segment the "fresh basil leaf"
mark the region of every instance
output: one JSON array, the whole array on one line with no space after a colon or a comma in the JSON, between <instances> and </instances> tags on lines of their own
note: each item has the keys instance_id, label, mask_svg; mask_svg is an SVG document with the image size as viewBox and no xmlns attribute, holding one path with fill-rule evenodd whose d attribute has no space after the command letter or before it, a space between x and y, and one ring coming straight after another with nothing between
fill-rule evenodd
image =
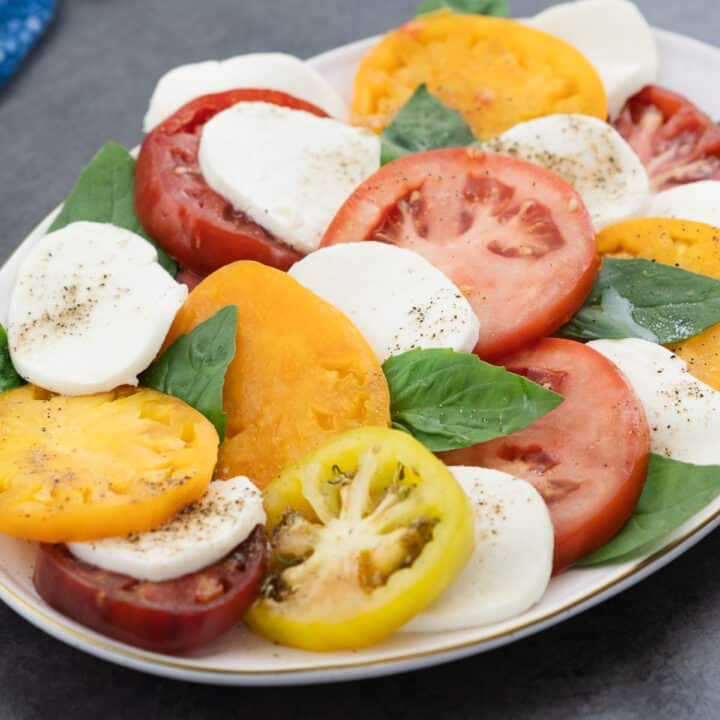
<instances>
[{"instance_id":1,"label":"fresh basil leaf","mask_svg":"<svg viewBox=\"0 0 720 720\"><path fill-rule=\"evenodd\" d=\"M385 164L404 155L439 148L464 146L474 142L474 136L462 117L457 111L446 106L439 100L428 92L425 84L420 84L410 98L397 114L390 126L386 128L381 137L381 163Z\"/></svg>"},{"instance_id":2,"label":"fresh basil leaf","mask_svg":"<svg viewBox=\"0 0 720 720\"><path fill-rule=\"evenodd\" d=\"M508 0L424 0L418 6L416 12L416 16L435 11L439 9L446 8L458 13L488 15L500 17L509 17L510 11Z\"/></svg>"},{"instance_id":3,"label":"fresh basil leaf","mask_svg":"<svg viewBox=\"0 0 720 720\"><path fill-rule=\"evenodd\" d=\"M720 322L720 280L644 259L624 259L606 258L591 292L584 305L572 319L557 332L563 336L583 340L637 337L662 344L678 342L689 338Z\"/></svg>"},{"instance_id":4,"label":"fresh basil leaf","mask_svg":"<svg viewBox=\"0 0 720 720\"><path fill-rule=\"evenodd\" d=\"M177 270L177 265L144 231L136 215L134 205L134 182L135 160L125 148L115 143L106 143L96 154L89 163L81 172L72 190L66 199L60 212L50 227L49 232L58 230L75 221L87 221L109 223L132 231L146 239L154 245L158 253L158 261L167 272L174 276Z\"/></svg>"},{"instance_id":5,"label":"fresh basil leaf","mask_svg":"<svg viewBox=\"0 0 720 720\"><path fill-rule=\"evenodd\" d=\"M18 374L13 365L10 355L8 339L4 327L0 324L0 393L26 384L26 381Z\"/></svg>"},{"instance_id":6,"label":"fresh basil leaf","mask_svg":"<svg viewBox=\"0 0 720 720\"><path fill-rule=\"evenodd\" d=\"M383 368L390 390L391 417L393 426L409 433L433 451L442 451L466 447L513 433L527 426L562 403L562 397L521 376L482 361L473 354L460 353L447 349L416 349L386 359Z\"/></svg>"},{"instance_id":7,"label":"fresh basil leaf","mask_svg":"<svg viewBox=\"0 0 720 720\"><path fill-rule=\"evenodd\" d=\"M142 375L141 384L179 398L199 411L213 423L222 442L225 434L226 416L222 409L223 386L227 369L235 354L238 311L237 305L228 305L188 333L179 337Z\"/></svg>"},{"instance_id":8,"label":"fresh basil leaf","mask_svg":"<svg viewBox=\"0 0 720 720\"><path fill-rule=\"evenodd\" d=\"M581 568L610 563L620 563L646 555L660 548L669 534L706 506L720 494L720 466L698 466L651 454L649 460L648 475L641 495L632 517L619 533L607 544L577 563Z\"/></svg>"}]
</instances>

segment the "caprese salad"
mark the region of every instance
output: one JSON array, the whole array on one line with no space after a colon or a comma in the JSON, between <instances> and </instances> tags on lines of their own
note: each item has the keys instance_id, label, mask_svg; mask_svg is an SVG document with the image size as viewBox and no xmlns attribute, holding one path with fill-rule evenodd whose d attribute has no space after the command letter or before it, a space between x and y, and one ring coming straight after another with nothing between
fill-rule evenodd
<instances>
[{"instance_id":1,"label":"caprese salad","mask_svg":"<svg viewBox=\"0 0 720 720\"><path fill-rule=\"evenodd\" d=\"M720 493L720 461L712 437L720 425L720 128L690 101L657 85L658 59L653 34L636 6L626 0L582 0L560 4L526 21L509 20L506 2L424 0L415 18L384 36L361 60L350 106L308 63L281 53L254 54L178 67L161 78L151 98L138 160L116 143L103 146L82 173L51 226L21 262L0 341L0 532L38 542L34 587L50 606L103 634L158 652L180 653L212 640L242 620L270 641L314 651L364 647L397 632L436 633L498 622L524 612L541 598L554 572L646 556Z\"/></svg>"}]
</instances>

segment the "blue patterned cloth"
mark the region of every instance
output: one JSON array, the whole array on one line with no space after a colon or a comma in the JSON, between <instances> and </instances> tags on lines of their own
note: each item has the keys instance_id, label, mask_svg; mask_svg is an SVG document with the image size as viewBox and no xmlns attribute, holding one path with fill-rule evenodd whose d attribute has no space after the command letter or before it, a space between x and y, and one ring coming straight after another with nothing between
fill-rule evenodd
<instances>
[{"instance_id":1,"label":"blue patterned cloth","mask_svg":"<svg viewBox=\"0 0 720 720\"><path fill-rule=\"evenodd\" d=\"M0 88L12 76L49 23L55 11L55 0L0 0Z\"/></svg>"}]
</instances>

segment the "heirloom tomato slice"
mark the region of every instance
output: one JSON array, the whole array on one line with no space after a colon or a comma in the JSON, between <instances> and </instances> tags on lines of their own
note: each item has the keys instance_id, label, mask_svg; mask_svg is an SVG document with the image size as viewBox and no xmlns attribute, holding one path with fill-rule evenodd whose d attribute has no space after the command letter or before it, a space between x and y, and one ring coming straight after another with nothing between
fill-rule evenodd
<instances>
[{"instance_id":1,"label":"heirloom tomato slice","mask_svg":"<svg viewBox=\"0 0 720 720\"><path fill-rule=\"evenodd\" d=\"M34 585L41 597L56 610L99 632L121 641L161 653L180 653L209 642L239 623L261 584L265 573L267 545L265 534L261 526L257 526L247 539L226 556L206 568L177 578L159 582L144 581L125 575L104 570L76 559L64 545L41 545L35 564Z\"/></svg>"},{"instance_id":2,"label":"heirloom tomato slice","mask_svg":"<svg viewBox=\"0 0 720 720\"><path fill-rule=\"evenodd\" d=\"M247 622L257 631L275 642L310 650L330 650L368 646L377 643L432 603L454 579L473 551L473 515L467 496L444 464L408 434L385 428L364 428L337 437L283 473L267 487L265 504L271 541L271 571L260 598L248 613Z\"/></svg>"},{"instance_id":3,"label":"heirloom tomato slice","mask_svg":"<svg viewBox=\"0 0 720 720\"><path fill-rule=\"evenodd\" d=\"M244 474L262 488L287 467L334 436L358 427L390 424L388 387L380 363L365 339L346 316L285 273L255 262L239 261L217 270L197 285L178 313L165 341L166 347L226 306L238 305L238 317L235 355L226 373L223 394L223 408L227 415L226 436L220 448L216 476L222 480Z\"/></svg>"},{"instance_id":4,"label":"heirloom tomato slice","mask_svg":"<svg viewBox=\"0 0 720 720\"><path fill-rule=\"evenodd\" d=\"M0 394L0 533L49 543L92 540L150 530L162 524L189 503L202 496L210 482L217 457L218 436L211 422L181 400L150 389L122 387L110 392L71 397L56 395L30 385Z\"/></svg>"}]
</instances>

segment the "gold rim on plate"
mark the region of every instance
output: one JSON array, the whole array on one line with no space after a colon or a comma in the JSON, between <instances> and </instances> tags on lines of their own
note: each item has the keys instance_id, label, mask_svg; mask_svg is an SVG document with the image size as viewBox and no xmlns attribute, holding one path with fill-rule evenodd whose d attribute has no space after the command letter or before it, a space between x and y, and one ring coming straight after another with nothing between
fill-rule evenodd
<instances>
[{"instance_id":1,"label":"gold rim on plate","mask_svg":"<svg viewBox=\"0 0 720 720\"><path fill-rule=\"evenodd\" d=\"M0 595L10 599L11 603L20 605L24 611L38 621L38 627L49 625L58 631L106 652L121 656L133 661L197 673L248 676L272 675L277 676L324 672L332 670L341 672L362 667L379 666L430 657L485 644L490 641L513 634L533 626L538 626L544 622L586 602L654 563L696 534L720 516L720 507L715 512L698 525L618 576L576 599L541 616L479 639L465 641L430 650L403 654L381 659L349 662L340 661L334 665L310 665L299 668L256 670L240 670L208 666L201 666L157 656L99 639L95 636L59 621L44 612L0 580Z\"/></svg>"},{"instance_id":2,"label":"gold rim on plate","mask_svg":"<svg viewBox=\"0 0 720 720\"><path fill-rule=\"evenodd\" d=\"M573 610L580 611L584 605L653 565L660 569L665 563L661 562L679 546L696 536L699 541L703 530L720 517L720 507L701 522L648 557L638 562L619 575L595 587L591 591L540 616L486 636L445 645L434 649L415 652L405 652L380 659L349 661L337 661L333 664L307 665L300 668L245 670L194 664L167 656L159 656L105 639L92 632L54 618L38 606L41 600L26 599L24 590L18 592L0 579L0 599L41 630L53 629L55 638L67 641L70 637L78 643L74 646L86 651L94 648L97 656L111 661L125 659L135 668L151 671L153 667L183 671L210 679L213 675L223 677L293 677L334 672L342 679L358 668L376 668L435 657L443 656L474 648L480 649L494 640L511 636L524 630L539 631L547 626L547 621ZM697 50L718 52L717 48L683 35L655 28L655 33L659 40L669 41ZM15 258L30 237L44 231L60 208L58 207L48 215L0 265L0 271ZM328 61L338 51L350 48L361 48L375 38L368 38L321 54L310 60ZM12 580L10 573L4 569L4 574Z\"/></svg>"}]
</instances>

